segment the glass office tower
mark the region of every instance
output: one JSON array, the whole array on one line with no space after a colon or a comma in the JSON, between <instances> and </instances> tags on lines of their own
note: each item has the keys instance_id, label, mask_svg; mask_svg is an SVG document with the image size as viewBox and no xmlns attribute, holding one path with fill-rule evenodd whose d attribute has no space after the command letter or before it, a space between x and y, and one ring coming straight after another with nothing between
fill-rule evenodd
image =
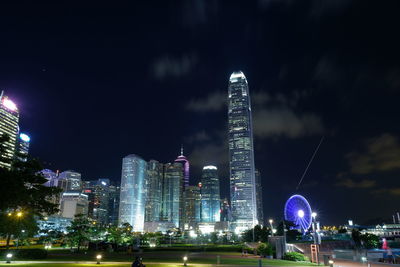
<instances>
[{"instance_id":1,"label":"glass office tower","mask_svg":"<svg viewBox=\"0 0 400 267\"><path fill-rule=\"evenodd\" d=\"M228 124L230 175L230 184L233 223L236 233L253 227L258 224L255 172L254 159L253 139L252 118L249 91L247 80L244 74L240 71L232 73L230 77L228 89Z\"/></svg>"},{"instance_id":2,"label":"glass office tower","mask_svg":"<svg viewBox=\"0 0 400 267\"><path fill-rule=\"evenodd\" d=\"M169 163L165 164L164 171L165 169L164 175L163 196L162 221L172 222L176 228L180 227L183 223L181 219L182 215L183 195L182 196L183 178L183 167L181 163L174 162L173 164Z\"/></svg>"},{"instance_id":3,"label":"glass office tower","mask_svg":"<svg viewBox=\"0 0 400 267\"><path fill-rule=\"evenodd\" d=\"M262 196L262 189L261 176L260 172L256 169L255 171L256 189L257 210L258 222L259 225L264 225L263 207Z\"/></svg>"},{"instance_id":4,"label":"glass office tower","mask_svg":"<svg viewBox=\"0 0 400 267\"><path fill-rule=\"evenodd\" d=\"M15 103L8 98L8 97L3 95L3 90L0 95L0 135L8 135L9 139L4 143L3 151L0 158L0 167L7 168L11 168L11 163L15 156L16 152L17 139L19 130L19 125L18 127L19 119L19 112L17 107Z\"/></svg>"},{"instance_id":5,"label":"glass office tower","mask_svg":"<svg viewBox=\"0 0 400 267\"><path fill-rule=\"evenodd\" d=\"M145 202L146 183L145 185L147 170L147 163L139 156L132 154L123 158L122 167L122 171L120 191L119 220L119 225L126 223L131 224L133 232L143 232L144 226Z\"/></svg>"},{"instance_id":6,"label":"glass office tower","mask_svg":"<svg viewBox=\"0 0 400 267\"><path fill-rule=\"evenodd\" d=\"M150 160L147 165L147 169L146 192L146 198L145 221L150 222L159 221L161 212L162 202L162 196L163 174L163 164L155 160Z\"/></svg>"},{"instance_id":7,"label":"glass office tower","mask_svg":"<svg viewBox=\"0 0 400 267\"><path fill-rule=\"evenodd\" d=\"M213 166L205 166L203 168L201 180L201 222L220 222L220 191L219 180L217 171L217 167Z\"/></svg>"}]
</instances>

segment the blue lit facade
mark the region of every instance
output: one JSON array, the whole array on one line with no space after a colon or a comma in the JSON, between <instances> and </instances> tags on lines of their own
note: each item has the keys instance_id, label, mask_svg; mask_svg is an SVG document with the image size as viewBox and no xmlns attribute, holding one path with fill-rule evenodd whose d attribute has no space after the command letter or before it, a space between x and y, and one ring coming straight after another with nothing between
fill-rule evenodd
<instances>
[{"instance_id":1,"label":"blue lit facade","mask_svg":"<svg viewBox=\"0 0 400 267\"><path fill-rule=\"evenodd\" d=\"M171 222L176 228L180 227L183 222L181 219L182 215L183 195L182 196L183 180L184 175L182 163L172 163L165 164L164 171L163 197L162 218L163 221Z\"/></svg>"},{"instance_id":2,"label":"blue lit facade","mask_svg":"<svg viewBox=\"0 0 400 267\"><path fill-rule=\"evenodd\" d=\"M240 71L232 73L230 77L228 89L228 127L229 151L230 173L230 186L233 223L235 231L239 232L253 227L258 224L256 192L255 170L254 161L253 134L251 107L248 84L245 75Z\"/></svg>"},{"instance_id":3,"label":"blue lit facade","mask_svg":"<svg viewBox=\"0 0 400 267\"><path fill-rule=\"evenodd\" d=\"M163 164L155 160L150 160L147 165L146 193L146 198L145 221L150 222L159 221L161 212L162 204L163 168Z\"/></svg>"},{"instance_id":4,"label":"blue lit facade","mask_svg":"<svg viewBox=\"0 0 400 267\"><path fill-rule=\"evenodd\" d=\"M147 163L143 159L136 155L131 154L123 158L122 167L122 171L120 191L119 220L119 226L125 223L129 223L132 227L134 232L143 232L144 228L144 224L146 189Z\"/></svg>"},{"instance_id":5,"label":"blue lit facade","mask_svg":"<svg viewBox=\"0 0 400 267\"><path fill-rule=\"evenodd\" d=\"M217 171L217 167L213 166L205 166L202 171L201 184L201 222L220 222L220 209L221 211L220 202L220 191L219 180Z\"/></svg>"},{"instance_id":6,"label":"blue lit facade","mask_svg":"<svg viewBox=\"0 0 400 267\"><path fill-rule=\"evenodd\" d=\"M22 161L27 161L28 154L29 152L30 138L27 134L23 133L22 132L19 136L17 146L17 158Z\"/></svg>"}]
</instances>

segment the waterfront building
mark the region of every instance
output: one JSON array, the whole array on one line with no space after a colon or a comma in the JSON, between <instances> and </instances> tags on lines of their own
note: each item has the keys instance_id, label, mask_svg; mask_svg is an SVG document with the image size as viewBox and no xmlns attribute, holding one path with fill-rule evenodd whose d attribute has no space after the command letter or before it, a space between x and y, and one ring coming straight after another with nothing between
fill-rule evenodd
<instances>
[{"instance_id":1,"label":"waterfront building","mask_svg":"<svg viewBox=\"0 0 400 267\"><path fill-rule=\"evenodd\" d=\"M204 166L202 171L201 184L201 222L216 222L220 221L220 214L221 210L220 203L220 191L219 180L218 176L217 167L209 165L211 166Z\"/></svg>"},{"instance_id":2,"label":"waterfront building","mask_svg":"<svg viewBox=\"0 0 400 267\"><path fill-rule=\"evenodd\" d=\"M189 174L190 164L186 157L183 154L183 145L181 148L181 153L175 161L176 162L181 163L183 166L183 185L182 190L184 190L188 185L189 187Z\"/></svg>"},{"instance_id":3,"label":"waterfront building","mask_svg":"<svg viewBox=\"0 0 400 267\"><path fill-rule=\"evenodd\" d=\"M147 168L147 163L139 156L132 154L123 158L122 167L120 194L119 217L119 226L125 223L129 223L132 227L132 230L136 232L143 232L144 228L144 223L146 190Z\"/></svg>"},{"instance_id":4,"label":"waterfront building","mask_svg":"<svg viewBox=\"0 0 400 267\"><path fill-rule=\"evenodd\" d=\"M230 183L231 203L233 219L233 225L236 232L241 232L247 229L253 228L258 223L255 174L254 157L252 119L250 98L248 84L247 80L242 71L232 73L229 80L228 93L228 130L229 152L230 174Z\"/></svg>"}]
</instances>

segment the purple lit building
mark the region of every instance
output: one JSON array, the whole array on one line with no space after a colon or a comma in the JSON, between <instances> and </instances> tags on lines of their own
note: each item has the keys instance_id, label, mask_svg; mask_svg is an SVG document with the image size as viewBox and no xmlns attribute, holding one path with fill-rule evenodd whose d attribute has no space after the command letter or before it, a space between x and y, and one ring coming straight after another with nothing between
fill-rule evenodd
<instances>
[{"instance_id":1,"label":"purple lit building","mask_svg":"<svg viewBox=\"0 0 400 267\"><path fill-rule=\"evenodd\" d=\"M184 178L183 185L183 189L187 188L189 185L189 162L185 156L183 154L183 146L181 149L181 155L174 161L180 163L183 165Z\"/></svg>"}]
</instances>

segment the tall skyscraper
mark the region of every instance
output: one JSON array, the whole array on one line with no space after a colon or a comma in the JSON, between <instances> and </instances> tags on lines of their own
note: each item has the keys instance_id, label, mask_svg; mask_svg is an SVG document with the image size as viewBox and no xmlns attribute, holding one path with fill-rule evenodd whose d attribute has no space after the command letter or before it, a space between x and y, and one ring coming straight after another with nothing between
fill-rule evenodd
<instances>
[{"instance_id":1,"label":"tall skyscraper","mask_svg":"<svg viewBox=\"0 0 400 267\"><path fill-rule=\"evenodd\" d=\"M122 170L120 192L119 219L119 226L125 223L129 223L133 227L133 231L138 232L143 232L144 228L145 203L146 193L147 164L141 157L133 154L123 157Z\"/></svg>"},{"instance_id":2,"label":"tall skyscraper","mask_svg":"<svg viewBox=\"0 0 400 267\"><path fill-rule=\"evenodd\" d=\"M109 190L110 197L109 198L109 203L108 208L109 206L108 214L109 218L108 220L109 224L116 226L118 225L119 210L120 194L120 187L117 183L117 185L110 185Z\"/></svg>"},{"instance_id":3,"label":"tall skyscraper","mask_svg":"<svg viewBox=\"0 0 400 267\"><path fill-rule=\"evenodd\" d=\"M6 134L10 139L3 144L3 150L4 150L0 156L0 167L7 168L11 168L12 160L14 159L16 152L16 147L19 129L19 112L16 104L12 101L6 96L5 97L2 90L0 97L0 136Z\"/></svg>"},{"instance_id":4,"label":"tall skyscraper","mask_svg":"<svg viewBox=\"0 0 400 267\"><path fill-rule=\"evenodd\" d=\"M176 162L172 164L170 163L165 164L164 171L163 197L162 218L163 221L172 222L176 228L181 227L183 222L182 219L182 212L183 198L182 194L183 182L183 173L182 169L183 167L181 163Z\"/></svg>"},{"instance_id":5,"label":"tall skyscraper","mask_svg":"<svg viewBox=\"0 0 400 267\"><path fill-rule=\"evenodd\" d=\"M184 210L185 213L183 217L184 221L184 230L193 229L197 228L196 227L198 222L200 222L200 207L201 203L200 196L200 187L198 186L189 186L185 188L184 201L185 199L184 204L185 205Z\"/></svg>"},{"instance_id":6,"label":"tall skyscraper","mask_svg":"<svg viewBox=\"0 0 400 267\"><path fill-rule=\"evenodd\" d=\"M231 200L233 220L233 224L235 231L239 232L253 227L258 224L255 172L254 157L252 120L251 107L248 84L245 75L240 71L231 73L228 89L228 124L230 175L230 182Z\"/></svg>"},{"instance_id":7,"label":"tall skyscraper","mask_svg":"<svg viewBox=\"0 0 400 267\"><path fill-rule=\"evenodd\" d=\"M109 209L110 195L110 179L97 179L99 180L88 181L84 181L83 192L88 195L89 205L88 212L88 216L99 224L104 225L109 224L109 215L110 207Z\"/></svg>"},{"instance_id":8,"label":"tall skyscraper","mask_svg":"<svg viewBox=\"0 0 400 267\"><path fill-rule=\"evenodd\" d=\"M147 165L146 193L146 201L145 218L145 222L159 221L161 212L162 204L162 197L163 175L163 164L155 160L150 160Z\"/></svg>"},{"instance_id":9,"label":"tall skyscraper","mask_svg":"<svg viewBox=\"0 0 400 267\"><path fill-rule=\"evenodd\" d=\"M257 210L258 222L260 225L264 225L263 207L262 196L262 191L261 176L260 172L256 169L255 171L256 187L256 192L257 206Z\"/></svg>"},{"instance_id":10,"label":"tall skyscraper","mask_svg":"<svg viewBox=\"0 0 400 267\"><path fill-rule=\"evenodd\" d=\"M17 144L17 158L21 160L22 161L26 161L28 156L29 150L30 141L30 137L26 134L24 133L20 133L19 136Z\"/></svg>"},{"instance_id":11,"label":"tall skyscraper","mask_svg":"<svg viewBox=\"0 0 400 267\"><path fill-rule=\"evenodd\" d=\"M201 222L220 222L220 213L221 209L220 204L220 191L219 180L217 171L217 167L213 166L205 166L203 168L201 180Z\"/></svg>"},{"instance_id":12,"label":"tall skyscraper","mask_svg":"<svg viewBox=\"0 0 400 267\"><path fill-rule=\"evenodd\" d=\"M183 154L183 145L181 148L181 155L174 161L180 163L183 165L183 177L184 181L183 182L183 189L189 186L189 171L190 165L188 160L187 159Z\"/></svg>"}]
</instances>

